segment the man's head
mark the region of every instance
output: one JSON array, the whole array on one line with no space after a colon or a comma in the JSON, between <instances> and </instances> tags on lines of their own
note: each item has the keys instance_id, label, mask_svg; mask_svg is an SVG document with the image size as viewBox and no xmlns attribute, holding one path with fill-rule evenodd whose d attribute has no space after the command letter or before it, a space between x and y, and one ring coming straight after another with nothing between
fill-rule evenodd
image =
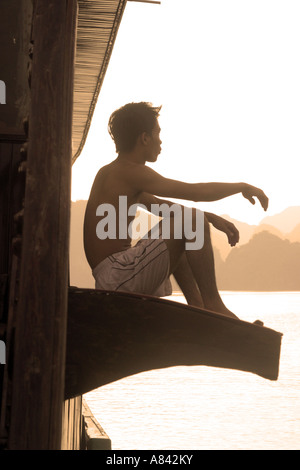
<instances>
[{"instance_id":1,"label":"man's head","mask_svg":"<svg viewBox=\"0 0 300 470\"><path fill-rule=\"evenodd\" d=\"M133 150L139 138L146 137L153 138L153 132L157 134L158 122L158 118L161 107L153 107L151 103L141 102L139 103L129 103L113 112L109 119L108 128L110 134L115 143L117 153L124 152L129 152Z\"/></svg>"}]
</instances>

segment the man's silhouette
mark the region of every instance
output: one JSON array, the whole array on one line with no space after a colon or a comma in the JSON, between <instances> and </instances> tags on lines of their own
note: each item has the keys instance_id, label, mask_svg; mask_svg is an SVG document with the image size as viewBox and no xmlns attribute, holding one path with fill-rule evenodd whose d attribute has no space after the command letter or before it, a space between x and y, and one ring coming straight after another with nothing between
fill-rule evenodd
<instances>
[{"instance_id":1,"label":"man's silhouette","mask_svg":"<svg viewBox=\"0 0 300 470\"><path fill-rule=\"evenodd\" d=\"M239 241L239 233L233 224L214 214L205 212L200 228L197 209L191 210L191 233L196 235L198 230L204 230L204 245L198 249L187 249L187 240L192 241L182 226L181 238L176 238L177 223L184 223L184 218L179 219L171 215L169 219L170 231L169 237L164 237L160 222L155 237L150 234L132 247L129 232L124 237L124 226L120 227L120 222L130 225L135 215L128 216L128 208L140 203L150 211L164 203L172 207L174 203L162 198L171 198L199 202L216 201L240 193L253 204L255 196L266 211L268 206L268 199L262 190L245 183L188 183L165 178L147 166L145 162L155 162L161 151L160 128L158 120L160 108L153 107L150 103L129 103L111 114L109 122L109 132L116 145L117 158L109 164L100 169L95 178L86 209L84 225L84 243L86 256L96 281L96 288L107 290L116 290L162 296L171 294L169 276L173 274L183 292L188 304L205 308L229 316L237 318L224 304L219 294L216 282L213 251L210 234L210 224L227 235L229 244L233 246ZM97 233L97 225L109 221L103 209L114 207L117 225L113 233L105 238Z\"/></svg>"}]
</instances>

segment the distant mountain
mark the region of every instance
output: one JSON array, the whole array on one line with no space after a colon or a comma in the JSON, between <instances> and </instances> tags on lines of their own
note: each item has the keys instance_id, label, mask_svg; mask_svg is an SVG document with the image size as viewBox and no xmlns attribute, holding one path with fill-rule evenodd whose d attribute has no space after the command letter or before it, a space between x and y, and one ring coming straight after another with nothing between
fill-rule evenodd
<instances>
[{"instance_id":1,"label":"distant mountain","mask_svg":"<svg viewBox=\"0 0 300 470\"><path fill-rule=\"evenodd\" d=\"M269 224L261 223L257 226L254 226L253 236L254 235L261 232L266 231L275 235L278 237L283 239L286 238L280 230Z\"/></svg>"},{"instance_id":2,"label":"distant mountain","mask_svg":"<svg viewBox=\"0 0 300 470\"><path fill-rule=\"evenodd\" d=\"M267 224L272 226L278 229L284 234L291 232L300 222L300 206L293 206L284 210L280 213L272 216L268 216L264 218L261 222L261 224Z\"/></svg>"},{"instance_id":3,"label":"distant mountain","mask_svg":"<svg viewBox=\"0 0 300 470\"><path fill-rule=\"evenodd\" d=\"M284 240L266 231L264 231L254 235L250 241L246 244L236 248L229 254L225 262L216 264L218 286L220 290L272 291L300 291L300 243L297 242L293 243L286 239Z\"/></svg>"},{"instance_id":4,"label":"distant mountain","mask_svg":"<svg viewBox=\"0 0 300 470\"><path fill-rule=\"evenodd\" d=\"M211 230L212 243L214 247L218 250L222 259L225 260L228 255L232 250L232 249L228 243L226 235L212 227ZM257 226L248 224L234 219L227 215L222 215L222 217L229 221L233 223L239 231L240 237L239 245L246 244L250 239L257 228Z\"/></svg>"},{"instance_id":5,"label":"distant mountain","mask_svg":"<svg viewBox=\"0 0 300 470\"><path fill-rule=\"evenodd\" d=\"M300 242L300 222L287 236L288 239L292 242Z\"/></svg>"},{"instance_id":6,"label":"distant mountain","mask_svg":"<svg viewBox=\"0 0 300 470\"><path fill-rule=\"evenodd\" d=\"M300 241L300 206L294 206L286 209L280 213L275 215L266 217L261 221L259 225L250 225L232 218L226 214L221 217L223 217L231 222L236 226L240 233L240 240L238 246L244 245L249 242L253 235L261 232L266 231L275 235L282 239L286 239L292 242ZM212 241L214 248L218 249L223 260L227 257L232 250L232 248L228 245L227 238L224 234L212 228L211 232L212 236Z\"/></svg>"},{"instance_id":7,"label":"distant mountain","mask_svg":"<svg viewBox=\"0 0 300 470\"><path fill-rule=\"evenodd\" d=\"M83 226L85 210L87 202L88 201L82 200L80 201L72 202L71 208L70 247L70 284L74 286L86 288L95 288L95 282L85 256L83 244Z\"/></svg>"}]
</instances>

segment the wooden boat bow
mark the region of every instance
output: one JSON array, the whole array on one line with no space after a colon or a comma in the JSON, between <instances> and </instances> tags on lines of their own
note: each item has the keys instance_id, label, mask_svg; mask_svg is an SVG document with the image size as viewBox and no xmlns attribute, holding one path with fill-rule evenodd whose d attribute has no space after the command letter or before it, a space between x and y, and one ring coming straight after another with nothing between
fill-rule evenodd
<instances>
[{"instance_id":1,"label":"wooden boat bow","mask_svg":"<svg viewBox=\"0 0 300 470\"><path fill-rule=\"evenodd\" d=\"M66 364L65 397L68 398L83 394L93 389L131 375L144 371L182 365L202 365L240 370L254 373L267 379L274 380L278 378L281 341L282 334L266 327L235 319L173 301L142 295L70 287L68 299L68 318Z\"/></svg>"}]
</instances>

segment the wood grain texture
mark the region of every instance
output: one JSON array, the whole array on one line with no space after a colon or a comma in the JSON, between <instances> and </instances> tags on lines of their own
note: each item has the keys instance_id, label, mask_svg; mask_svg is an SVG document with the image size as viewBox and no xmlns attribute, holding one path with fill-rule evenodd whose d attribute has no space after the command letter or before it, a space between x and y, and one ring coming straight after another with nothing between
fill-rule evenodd
<instances>
[{"instance_id":1,"label":"wood grain texture","mask_svg":"<svg viewBox=\"0 0 300 470\"><path fill-rule=\"evenodd\" d=\"M65 393L67 398L85 393L93 389L140 372L174 366L189 365L202 365L240 370L254 373L271 380L276 380L278 376L281 341L282 334L268 328L185 305L180 303L142 295L74 288L70 287L69 292L69 301Z\"/></svg>"},{"instance_id":2,"label":"wood grain texture","mask_svg":"<svg viewBox=\"0 0 300 470\"><path fill-rule=\"evenodd\" d=\"M21 267L20 288L16 331L11 426L9 440L9 449L59 449L61 444L61 423L63 400L66 334L70 200L71 160L71 140L75 41L77 6L76 0L47 1L37 0L34 4L33 31L34 50L32 56L31 107L29 121L29 137Z\"/></svg>"}]
</instances>

